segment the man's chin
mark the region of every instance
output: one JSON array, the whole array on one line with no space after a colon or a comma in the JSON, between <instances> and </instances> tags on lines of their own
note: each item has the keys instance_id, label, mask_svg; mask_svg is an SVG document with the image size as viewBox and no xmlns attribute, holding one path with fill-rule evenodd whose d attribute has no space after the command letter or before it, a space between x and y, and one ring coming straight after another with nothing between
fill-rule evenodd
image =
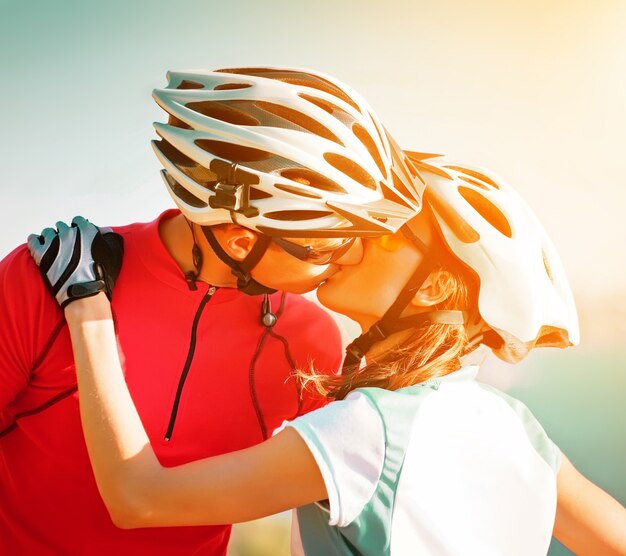
<instances>
[{"instance_id":1,"label":"man's chin","mask_svg":"<svg viewBox=\"0 0 626 556\"><path fill-rule=\"evenodd\" d=\"M279 290L297 294L302 294L314 291L320 286L324 284L331 277L338 272L338 268L334 265L330 265L323 273L316 277L310 277L309 279L302 281L287 282L280 283L266 284L267 286Z\"/></svg>"},{"instance_id":2,"label":"man's chin","mask_svg":"<svg viewBox=\"0 0 626 556\"><path fill-rule=\"evenodd\" d=\"M277 290L295 294L302 294L316 290L320 283L317 281L313 282L304 283L282 284L276 284L272 286Z\"/></svg>"}]
</instances>

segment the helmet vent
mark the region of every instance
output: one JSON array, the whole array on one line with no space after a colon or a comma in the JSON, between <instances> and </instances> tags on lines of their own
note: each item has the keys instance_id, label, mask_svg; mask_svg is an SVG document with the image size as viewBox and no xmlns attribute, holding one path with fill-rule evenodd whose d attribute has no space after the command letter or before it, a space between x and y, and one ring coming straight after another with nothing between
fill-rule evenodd
<instances>
[{"instance_id":1,"label":"helmet vent","mask_svg":"<svg viewBox=\"0 0 626 556\"><path fill-rule=\"evenodd\" d=\"M359 165L350 159L334 153L324 153L324 159L335 168L348 176L365 187L373 190L377 189L376 181L372 178L372 176Z\"/></svg>"},{"instance_id":2,"label":"helmet vent","mask_svg":"<svg viewBox=\"0 0 626 556\"><path fill-rule=\"evenodd\" d=\"M410 173L413 178L418 178L419 174L419 173L413 162L410 158L406 157L405 158L405 163Z\"/></svg>"},{"instance_id":3,"label":"helmet vent","mask_svg":"<svg viewBox=\"0 0 626 556\"><path fill-rule=\"evenodd\" d=\"M467 222L450 204L439 196L436 191L426 189L425 198L439 218L441 218L446 225L457 238L464 243L474 243L480 240L480 234L471 226Z\"/></svg>"},{"instance_id":4,"label":"helmet vent","mask_svg":"<svg viewBox=\"0 0 626 556\"><path fill-rule=\"evenodd\" d=\"M258 189L254 187L250 187L249 190L249 199L252 200L257 200L270 198L273 196L272 195L262 190Z\"/></svg>"},{"instance_id":5,"label":"helmet vent","mask_svg":"<svg viewBox=\"0 0 626 556\"><path fill-rule=\"evenodd\" d=\"M308 198L318 199L322 199L322 196L312 192L303 190L287 184L274 184L274 187L279 190L295 195Z\"/></svg>"},{"instance_id":6,"label":"helmet vent","mask_svg":"<svg viewBox=\"0 0 626 556\"><path fill-rule=\"evenodd\" d=\"M406 201L392 188L388 186L385 182L380 182L381 189L384 193L384 198L392 201L401 205L406 205Z\"/></svg>"},{"instance_id":7,"label":"helmet vent","mask_svg":"<svg viewBox=\"0 0 626 556\"><path fill-rule=\"evenodd\" d=\"M203 89L204 85L200 83L194 81L188 80L184 80L175 88L180 89Z\"/></svg>"},{"instance_id":8,"label":"helmet vent","mask_svg":"<svg viewBox=\"0 0 626 556\"><path fill-rule=\"evenodd\" d=\"M387 171L383 163L378 150L374 142L369 134L364 127L356 123L352 125L352 130L355 135L366 148L376 163L383 177L387 175Z\"/></svg>"},{"instance_id":9,"label":"helmet vent","mask_svg":"<svg viewBox=\"0 0 626 556\"><path fill-rule=\"evenodd\" d=\"M506 217L492 202L488 200L481 194L472 189L463 186L459 186L458 191L467 202L488 222L501 233L507 237L512 238L512 231L509 223Z\"/></svg>"},{"instance_id":10,"label":"helmet vent","mask_svg":"<svg viewBox=\"0 0 626 556\"><path fill-rule=\"evenodd\" d=\"M204 187L212 190L218 180L218 176L210 170L198 164L178 150L165 140L155 141L156 146L172 163L180 171L200 185Z\"/></svg>"},{"instance_id":11,"label":"helmet vent","mask_svg":"<svg viewBox=\"0 0 626 556\"><path fill-rule=\"evenodd\" d=\"M329 211L318 211L309 210L305 211L278 211L266 213L264 216L270 219L282 221L303 221L324 218L332 215L333 213Z\"/></svg>"},{"instance_id":12,"label":"helmet vent","mask_svg":"<svg viewBox=\"0 0 626 556\"><path fill-rule=\"evenodd\" d=\"M192 194L177 182L173 181L175 182L168 184L174 194L183 202L187 205L196 208L207 208L208 204Z\"/></svg>"},{"instance_id":13,"label":"helmet vent","mask_svg":"<svg viewBox=\"0 0 626 556\"><path fill-rule=\"evenodd\" d=\"M304 168L293 168L293 169L280 170L280 175L283 177L323 191L331 192L335 193L346 194L346 192L340 185L335 182L312 170Z\"/></svg>"},{"instance_id":14,"label":"helmet vent","mask_svg":"<svg viewBox=\"0 0 626 556\"><path fill-rule=\"evenodd\" d=\"M211 101L205 101L203 102L193 102L186 105L189 109L201 114L230 124L246 126L257 126L261 123L255 117L244 111L223 103Z\"/></svg>"},{"instance_id":15,"label":"helmet vent","mask_svg":"<svg viewBox=\"0 0 626 556\"><path fill-rule=\"evenodd\" d=\"M463 176L459 176L459 178L467 183L468 183L475 186L487 191L490 191L490 188L485 185L477 180Z\"/></svg>"},{"instance_id":16,"label":"helmet vent","mask_svg":"<svg viewBox=\"0 0 626 556\"><path fill-rule=\"evenodd\" d=\"M306 75L305 78L292 78L284 79L282 80L292 84L313 88L334 96L340 99L349 105L355 110L360 113L361 112L359 108L356 104L349 96L336 86L328 81L320 77Z\"/></svg>"},{"instance_id":17,"label":"helmet vent","mask_svg":"<svg viewBox=\"0 0 626 556\"><path fill-rule=\"evenodd\" d=\"M322 77L298 71L273 68L251 67L253 68L226 68L215 71L222 73L230 73L262 77L282 81L289 84L316 89L336 97L340 99L348 104L357 111L361 112L359 108L353 100L342 90L334 84Z\"/></svg>"},{"instance_id":18,"label":"helmet vent","mask_svg":"<svg viewBox=\"0 0 626 556\"><path fill-rule=\"evenodd\" d=\"M170 115L168 119L168 125L179 128L184 129L190 130L194 129L191 126L179 119L174 116Z\"/></svg>"},{"instance_id":19,"label":"helmet vent","mask_svg":"<svg viewBox=\"0 0 626 556\"><path fill-rule=\"evenodd\" d=\"M496 189L500 189L497 183L488 177L481 173L477 171L461 167L455 166L443 166L446 168L460 172L466 174L484 182L489 185ZM460 176L463 180L468 181L468 180Z\"/></svg>"},{"instance_id":20,"label":"helmet vent","mask_svg":"<svg viewBox=\"0 0 626 556\"><path fill-rule=\"evenodd\" d=\"M196 165L195 161L188 157L164 139L154 142L161 152L178 167L192 167Z\"/></svg>"},{"instance_id":21,"label":"helmet vent","mask_svg":"<svg viewBox=\"0 0 626 556\"><path fill-rule=\"evenodd\" d=\"M544 267L549 278L552 283L554 284L554 278L545 252L542 248L542 254Z\"/></svg>"},{"instance_id":22,"label":"helmet vent","mask_svg":"<svg viewBox=\"0 0 626 556\"><path fill-rule=\"evenodd\" d=\"M354 116L330 102L324 99L322 99L303 93L298 93L298 96L324 110L348 127L350 127L355 120Z\"/></svg>"},{"instance_id":23,"label":"helmet vent","mask_svg":"<svg viewBox=\"0 0 626 556\"><path fill-rule=\"evenodd\" d=\"M369 114L370 118L375 125L376 130L380 141L380 144L384 146L385 144L385 142L382 135L378 125L375 124L376 120L375 119L371 114Z\"/></svg>"},{"instance_id":24,"label":"helmet vent","mask_svg":"<svg viewBox=\"0 0 626 556\"><path fill-rule=\"evenodd\" d=\"M410 192L405 183L401 179L398 174L395 168L392 168L391 172L392 176L393 185L396 190L406 197L410 199L415 197L415 194Z\"/></svg>"},{"instance_id":25,"label":"helmet vent","mask_svg":"<svg viewBox=\"0 0 626 556\"><path fill-rule=\"evenodd\" d=\"M272 103L261 101L254 102L258 107L267 112L285 120L311 133L332 141L342 146L341 141L329 130L314 119L290 108Z\"/></svg>"},{"instance_id":26,"label":"helmet vent","mask_svg":"<svg viewBox=\"0 0 626 556\"><path fill-rule=\"evenodd\" d=\"M233 90L250 88L251 86L250 84L246 83L224 83L226 84L222 84L215 86L213 90L219 91L220 90Z\"/></svg>"},{"instance_id":27,"label":"helmet vent","mask_svg":"<svg viewBox=\"0 0 626 556\"><path fill-rule=\"evenodd\" d=\"M256 161L267 159L270 155L267 151L214 140L204 139L199 139L194 142L197 146L215 156L225 160L237 163L241 162Z\"/></svg>"},{"instance_id":28,"label":"helmet vent","mask_svg":"<svg viewBox=\"0 0 626 556\"><path fill-rule=\"evenodd\" d=\"M317 98L303 93L298 93L298 96L307 101L324 110L329 114L333 114L334 111L339 109L327 101L322 99Z\"/></svg>"}]
</instances>

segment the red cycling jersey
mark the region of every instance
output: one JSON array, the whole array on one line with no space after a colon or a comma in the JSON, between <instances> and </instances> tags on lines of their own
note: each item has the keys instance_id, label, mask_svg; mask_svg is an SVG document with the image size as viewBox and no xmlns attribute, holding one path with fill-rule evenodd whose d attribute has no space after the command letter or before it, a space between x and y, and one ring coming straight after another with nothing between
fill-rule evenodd
<instances>
[{"instance_id":1,"label":"red cycling jersey","mask_svg":"<svg viewBox=\"0 0 626 556\"><path fill-rule=\"evenodd\" d=\"M312 363L322 372L337 372L341 359L340 335L331 317L314 304L298 295L277 293L270 299L279 319L272 329L261 325L261 298L248 296L229 288L215 289L199 282L197 291L190 291L182 273L161 242L157 227L160 219L174 216L178 211L168 211L153 223L129 225L115 230L124 237L125 258L112 300L120 352L129 389L160 463L168 467L247 447L263 440L283 421L322 405L322 400L301 394L291 374L294 367L306 368ZM122 530L113 525L96 488L81 429L75 373L69 334L61 311L45 286L24 245L0 262L0 554L35 555L225 554L231 526L189 527Z\"/></svg>"}]
</instances>

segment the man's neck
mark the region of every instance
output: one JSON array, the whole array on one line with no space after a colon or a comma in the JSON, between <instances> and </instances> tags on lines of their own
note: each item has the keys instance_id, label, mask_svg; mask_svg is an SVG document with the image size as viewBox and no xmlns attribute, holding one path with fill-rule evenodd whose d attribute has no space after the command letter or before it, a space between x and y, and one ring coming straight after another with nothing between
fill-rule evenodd
<instances>
[{"instance_id":1,"label":"man's neck","mask_svg":"<svg viewBox=\"0 0 626 556\"><path fill-rule=\"evenodd\" d=\"M162 220L159 225L159 235L166 249L184 274L196 271L193 261L192 251L194 239L190 226L183 215L180 214L172 218ZM203 261L197 280L221 287L236 287L236 280L229 267L218 258L208 244L203 233L196 228L195 241L198 245L202 253Z\"/></svg>"}]
</instances>

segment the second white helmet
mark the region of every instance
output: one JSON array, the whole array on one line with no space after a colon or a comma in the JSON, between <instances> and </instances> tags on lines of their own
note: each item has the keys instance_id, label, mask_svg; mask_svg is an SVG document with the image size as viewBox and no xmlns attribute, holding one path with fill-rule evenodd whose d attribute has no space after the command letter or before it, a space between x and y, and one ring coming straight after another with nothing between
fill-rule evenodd
<instances>
[{"instance_id":1,"label":"second white helmet","mask_svg":"<svg viewBox=\"0 0 626 556\"><path fill-rule=\"evenodd\" d=\"M433 155L407 152L408 157L415 165L427 183L426 198L449 251L477 275L479 282L478 308L482 322L473 323L475 333L481 336L478 340L489 346L500 358L512 362L520 361L533 347L547 346L566 347L579 343L579 325L572 293L563 267L557 252L543 227L527 204L509 184L483 169L453 162Z\"/></svg>"}]
</instances>

